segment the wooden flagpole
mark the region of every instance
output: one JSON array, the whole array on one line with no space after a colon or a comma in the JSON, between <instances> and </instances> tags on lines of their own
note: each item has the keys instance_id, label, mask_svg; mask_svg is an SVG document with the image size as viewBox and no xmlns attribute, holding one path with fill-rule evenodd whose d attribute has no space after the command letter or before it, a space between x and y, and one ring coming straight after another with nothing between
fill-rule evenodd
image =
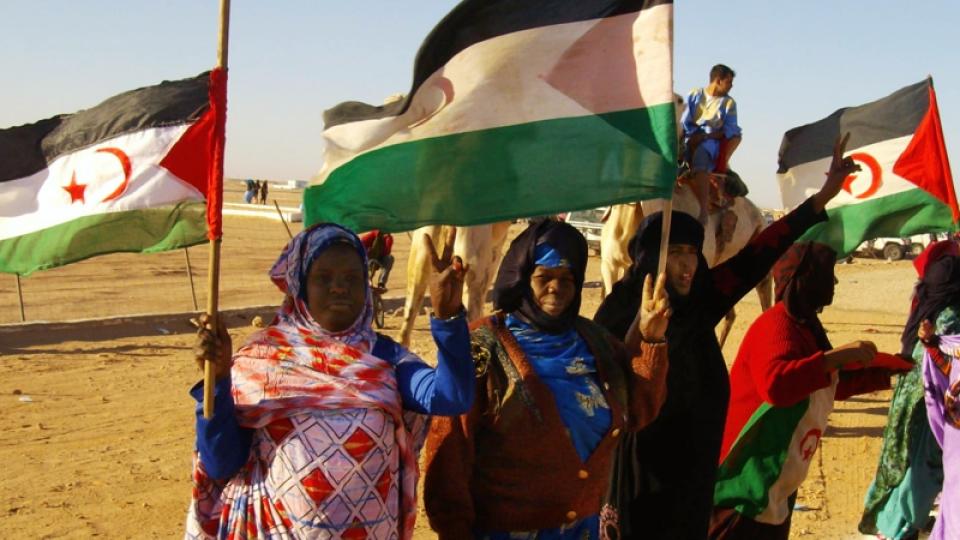
<instances>
[{"instance_id":1,"label":"wooden flagpole","mask_svg":"<svg viewBox=\"0 0 960 540\"><path fill-rule=\"evenodd\" d=\"M283 224L291 240L293 237L292 233L275 198L274 198L273 202L280 219Z\"/></svg>"},{"instance_id":2,"label":"wooden flagpole","mask_svg":"<svg viewBox=\"0 0 960 540\"><path fill-rule=\"evenodd\" d=\"M668 253L669 241L672 218L672 209L673 203L672 198L664 200L662 227L659 256L657 272L657 276L661 275L665 270Z\"/></svg>"},{"instance_id":3,"label":"wooden flagpole","mask_svg":"<svg viewBox=\"0 0 960 540\"><path fill-rule=\"evenodd\" d=\"M26 322L25 313L23 301L22 288L21 284L20 275L15 273L17 287L19 306L21 322Z\"/></svg>"},{"instance_id":4,"label":"wooden flagpole","mask_svg":"<svg viewBox=\"0 0 960 540\"><path fill-rule=\"evenodd\" d=\"M219 277L220 267L221 237L210 240L208 275L207 313L215 333L218 325ZM228 63L228 51L230 0L220 0L220 10L219 33L217 56L217 67L226 70ZM204 417L208 419L213 417L214 386L215 382L213 363L207 359L204 363ZM221 154L217 159L223 159Z\"/></svg>"},{"instance_id":5,"label":"wooden flagpole","mask_svg":"<svg viewBox=\"0 0 960 540\"><path fill-rule=\"evenodd\" d=\"M660 248L657 271L657 278L665 272L668 253L670 232L672 221L673 198L676 181L671 184L670 197L664 200L663 210L663 216ZM675 139L675 152L674 157L679 156L680 148L680 137L678 133ZM678 105L674 102L674 109ZM673 30L671 21L671 34ZM676 117L678 122L680 117Z\"/></svg>"},{"instance_id":6,"label":"wooden flagpole","mask_svg":"<svg viewBox=\"0 0 960 540\"><path fill-rule=\"evenodd\" d=\"M191 263L189 255L188 248L185 247L183 251L184 251L186 266L187 271L190 285L194 311L197 311L199 309L197 299L194 282Z\"/></svg>"}]
</instances>

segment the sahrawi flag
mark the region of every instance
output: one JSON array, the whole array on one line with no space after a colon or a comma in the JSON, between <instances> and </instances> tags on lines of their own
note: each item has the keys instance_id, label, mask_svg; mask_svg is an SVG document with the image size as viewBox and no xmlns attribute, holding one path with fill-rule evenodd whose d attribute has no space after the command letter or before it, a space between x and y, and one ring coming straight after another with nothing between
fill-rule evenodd
<instances>
[{"instance_id":1,"label":"sahrawi flag","mask_svg":"<svg viewBox=\"0 0 960 540\"><path fill-rule=\"evenodd\" d=\"M356 229L406 230L433 223L468 225L671 195L676 169L676 133L672 84L672 3L668 1L582 0L463 0L425 39L416 57L413 87L405 99L380 107L349 101L325 113L325 163L314 184L305 191L306 224L332 220Z\"/></svg>"},{"instance_id":2,"label":"sahrawi flag","mask_svg":"<svg viewBox=\"0 0 960 540\"><path fill-rule=\"evenodd\" d=\"M188 79L164 83L119 94L92 108L27 125L0 130L0 271L24 275L110 252L155 252L193 245L221 235L222 164L226 90L226 73L219 69Z\"/></svg>"},{"instance_id":3,"label":"sahrawi flag","mask_svg":"<svg viewBox=\"0 0 960 540\"><path fill-rule=\"evenodd\" d=\"M921 233L954 230L960 217L938 111L932 80L928 79L866 105L841 109L823 120L788 131L784 136L780 151L778 176L784 207L795 207L821 187L830 163L834 141L840 134L851 132L846 155L858 163L862 170L848 177L841 192L827 207L829 221L815 226L801 238L831 245L842 256L854 251L863 241L881 237L903 237Z\"/></svg>"}]
</instances>

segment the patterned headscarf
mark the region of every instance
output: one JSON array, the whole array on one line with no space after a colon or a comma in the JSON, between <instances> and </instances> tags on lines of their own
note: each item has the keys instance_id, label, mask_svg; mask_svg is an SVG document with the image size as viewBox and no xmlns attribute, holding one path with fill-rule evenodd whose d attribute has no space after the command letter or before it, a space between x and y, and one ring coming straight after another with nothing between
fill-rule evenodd
<instances>
[{"instance_id":1,"label":"patterned headscarf","mask_svg":"<svg viewBox=\"0 0 960 540\"><path fill-rule=\"evenodd\" d=\"M322 328L308 312L304 282L311 264L324 250L339 243L354 246L363 264L364 284L366 280L366 261L362 245L352 232L333 224L319 224L300 233L290 241L271 270L270 277L287 296L271 326L253 334L236 353L231 371L231 392L235 403L238 422L242 427L267 429L294 416L319 410L380 409L394 420L394 438L400 454L400 539L411 539L416 516L416 488L418 476L417 450L424 440L426 429L425 417L404 411L393 364L370 354L377 336L372 329L372 297L367 286L365 306L360 316L346 331L335 333ZM188 531L227 531L239 536L252 530L262 536L293 536L294 525L286 518L287 511L260 497L272 489L267 463L257 457L284 452L286 448L266 437L253 446L246 465L226 484L211 480L197 459L194 474L195 486L188 523ZM311 459L318 459L320 450L304 444L301 448ZM319 504L304 492L301 496L304 509Z\"/></svg>"},{"instance_id":2,"label":"patterned headscarf","mask_svg":"<svg viewBox=\"0 0 960 540\"><path fill-rule=\"evenodd\" d=\"M280 290L287 295L283 305L277 315L278 319L317 334L335 339L359 349L363 352L370 352L376 339L376 334L372 327L373 313L372 295L367 283L367 259L365 249L357 236L352 232L336 224L322 223L302 231L289 242L270 271L270 277ZM359 317L349 328L341 332L330 332L315 321L308 311L305 283L310 266L322 252L336 244L344 244L354 248L361 260L365 290L365 305Z\"/></svg>"}]
</instances>

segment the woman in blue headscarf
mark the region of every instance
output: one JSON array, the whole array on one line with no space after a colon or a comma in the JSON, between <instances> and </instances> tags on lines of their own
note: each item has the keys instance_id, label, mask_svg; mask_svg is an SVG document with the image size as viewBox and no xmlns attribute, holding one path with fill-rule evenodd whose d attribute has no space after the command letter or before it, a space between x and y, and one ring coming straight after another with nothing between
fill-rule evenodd
<instances>
[{"instance_id":1,"label":"woman in blue headscarf","mask_svg":"<svg viewBox=\"0 0 960 540\"><path fill-rule=\"evenodd\" d=\"M663 334L670 314L662 279L656 290L647 279L643 302L624 344L596 324L579 316L588 248L582 235L568 224L544 219L529 226L511 245L500 268L494 289L495 315L475 323L471 336L476 367L477 397L470 412L458 418L436 419L428 436L425 505L430 522L441 540L484 539L601 539L599 508L607 487L614 451L624 430L637 430L654 419L664 398L667 363Z\"/></svg>"}]
</instances>

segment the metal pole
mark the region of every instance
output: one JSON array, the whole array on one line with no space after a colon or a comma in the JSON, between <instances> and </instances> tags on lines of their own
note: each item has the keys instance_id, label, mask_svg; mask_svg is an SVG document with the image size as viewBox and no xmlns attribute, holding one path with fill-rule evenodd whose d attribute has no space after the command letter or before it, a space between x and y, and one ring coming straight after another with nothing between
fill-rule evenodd
<instances>
[{"instance_id":1,"label":"metal pole","mask_svg":"<svg viewBox=\"0 0 960 540\"><path fill-rule=\"evenodd\" d=\"M17 287L19 306L21 322L26 322L25 314L20 276L19 274L15 274Z\"/></svg>"},{"instance_id":2,"label":"metal pole","mask_svg":"<svg viewBox=\"0 0 960 540\"><path fill-rule=\"evenodd\" d=\"M186 264L186 267L189 279L194 311L198 311L199 310L192 271L192 267L189 255L188 248L184 248L184 252Z\"/></svg>"},{"instance_id":3,"label":"metal pole","mask_svg":"<svg viewBox=\"0 0 960 540\"><path fill-rule=\"evenodd\" d=\"M289 227L275 198L273 202L280 219L284 226L289 236L292 240L293 236Z\"/></svg>"}]
</instances>

